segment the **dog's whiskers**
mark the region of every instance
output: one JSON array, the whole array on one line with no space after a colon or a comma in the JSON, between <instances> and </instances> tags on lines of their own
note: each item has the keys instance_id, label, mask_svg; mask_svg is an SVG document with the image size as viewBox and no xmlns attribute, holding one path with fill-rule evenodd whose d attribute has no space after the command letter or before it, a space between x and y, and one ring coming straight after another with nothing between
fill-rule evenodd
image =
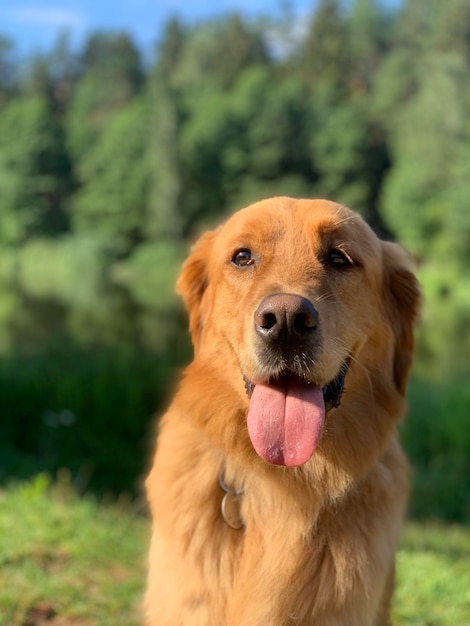
<instances>
[{"instance_id":1,"label":"dog's whiskers","mask_svg":"<svg viewBox=\"0 0 470 626\"><path fill-rule=\"evenodd\" d=\"M323 293L318 296L315 300L316 303L328 302L330 304L341 304L339 303L341 302L336 299L334 299L334 295L330 293Z\"/></svg>"},{"instance_id":2,"label":"dog's whiskers","mask_svg":"<svg viewBox=\"0 0 470 626\"><path fill-rule=\"evenodd\" d=\"M353 214L349 215L343 216L342 217L337 219L334 224L335 228L349 222L354 222L356 218L357 217ZM338 215L342 213L343 212L345 207L339 205L336 211Z\"/></svg>"}]
</instances>

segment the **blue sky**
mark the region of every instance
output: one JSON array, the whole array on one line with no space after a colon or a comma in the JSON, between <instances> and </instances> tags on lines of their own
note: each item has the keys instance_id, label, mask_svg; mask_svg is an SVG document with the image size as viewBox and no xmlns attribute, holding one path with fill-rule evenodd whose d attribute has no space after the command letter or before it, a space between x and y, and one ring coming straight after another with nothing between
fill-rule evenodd
<instances>
[{"instance_id":1,"label":"blue sky","mask_svg":"<svg viewBox=\"0 0 470 626\"><path fill-rule=\"evenodd\" d=\"M49 49L59 32L66 30L70 32L74 43L79 43L88 32L99 29L112 30L125 30L131 33L137 42L145 49L153 45L162 26L170 16L177 15L188 21L203 19L229 12L238 11L250 16L264 15L273 16L280 14L282 4L288 4L293 14L300 19L309 15L318 0L244 0L10 0L3 0L0 4L0 34L11 38L21 54ZM387 4L395 4L400 0L388 0Z\"/></svg>"}]
</instances>

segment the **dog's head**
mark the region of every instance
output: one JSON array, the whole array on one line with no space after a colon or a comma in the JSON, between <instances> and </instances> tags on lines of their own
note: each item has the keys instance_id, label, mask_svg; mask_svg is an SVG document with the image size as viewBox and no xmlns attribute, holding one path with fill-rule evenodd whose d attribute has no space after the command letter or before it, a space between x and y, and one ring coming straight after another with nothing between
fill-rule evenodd
<instances>
[{"instance_id":1,"label":"dog's head","mask_svg":"<svg viewBox=\"0 0 470 626\"><path fill-rule=\"evenodd\" d=\"M419 290L407 256L396 244L382 242L359 216L346 208L326 200L296 200L288 198L275 198L260 202L238 212L222 226L200 238L185 264L177 286L189 311L195 358L209 361L225 375L229 384L250 398L248 413L248 429L252 443L259 455L272 464L299 466L310 458L321 435L326 414L340 405L343 388L356 370L356 379L363 371L366 379L378 369L385 383L393 387L396 394L404 394L413 348L413 325L417 314Z\"/></svg>"}]
</instances>

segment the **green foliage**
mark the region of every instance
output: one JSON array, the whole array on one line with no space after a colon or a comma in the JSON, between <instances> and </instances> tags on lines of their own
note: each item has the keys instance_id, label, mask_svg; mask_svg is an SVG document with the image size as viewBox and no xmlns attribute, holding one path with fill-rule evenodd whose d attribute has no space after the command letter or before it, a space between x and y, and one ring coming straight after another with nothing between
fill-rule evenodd
<instances>
[{"instance_id":1,"label":"green foliage","mask_svg":"<svg viewBox=\"0 0 470 626\"><path fill-rule=\"evenodd\" d=\"M322 197L335 197L341 202L347 205L363 208L367 206L367 196L369 189L366 176L368 165L367 159L368 129L364 110L360 102L348 101L338 101L336 94L330 90L324 90L316 96L313 103L316 132L312 135L311 146L313 161L316 165L320 180L319 184Z\"/></svg>"},{"instance_id":2,"label":"green foliage","mask_svg":"<svg viewBox=\"0 0 470 626\"><path fill-rule=\"evenodd\" d=\"M351 61L345 41L347 36L345 24L338 0L321 0L317 10L312 17L309 30L302 49L301 58L301 66L303 77L307 84L315 88L329 86L334 89L341 88L347 89Z\"/></svg>"},{"instance_id":3,"label":"green foliage","mask_svg":"<svg viewBox=\"0 0 470 626\"><path fill-rule=\"evenodd\" d=\"M14 80L14 74L15 72L12 54L13 45L11 41L0 34L0 98L3 99L8 93Z\"/></svg>"},{"instance_id":4,"label":"green foliage","mask_svg":"<svg viewBox=\"0 0 470 626\"><path fill-rule=\"evenodd\" d=\"M79 169L82 186L75 195L71 209L72 224L76 232L100 235L110 241L120 254L127 252L135 238L144 235L140 231L145 222L145 210L146 206L149 174L144 157L146 150L146 139L148 132L147 109L146 101L137 99L129 106L113 116L94 145L82 159Z\"/></svg>"},{"instance_id":5,"label":"green foliage","mask_svg":"<svg viewBox=\"0 0 470 626\"><path fill-rule=\"evenodd\" d=\"M33 239L17 251L6 251L3 260L3 279L13 282L24 291L34 297L49 299L57 299L72 305L94 301L99 291L106 261L106 242L96 236L80 237L67 235L54 239Z\"/></svg>"},{"instance_id":6,"label":"green foliage","mask_svg":"<svg viewBox=\"0 0 470 626\"><path fill-rule=\"evenodd\" d=\"M435 383L462 384L468 380L470 373L470 365L468 357L470 353L470 336L468 332L470 321L470 293L468 288L470 277L468 271L462 271L459 267L461 259L457 254L455 259L451 258L446 266L437 262L428 264L419 272L424 298L422 317L417 333L418 345L418 357L415 370L422 376Z\"/></svg>"},{"instance_id":7,"label":"green foliage","mask_svg":"<svg viewBox=\"0 0 470 626\"><path fill-rule=\"evenodd\" d=\"M139 53L127 35L121 35L97 33L91 36L86 44L82 59L82 72L74 87L74 94L67 112L66 124L69 148L75 160L78 164L106 126L111 114L120 110L130 103L139 90L142 78Z\"/></svg>"},{"instance_id":8,"label":"green foliage","mask_svg":"<svg viewBox=\"0 0 470 626\"><path fill-rule=\"evenodd\" d=\"M29 236L42 233L48 235L53 235L65 230L67 223L65 210L68 193L70 189L70 162L66 152L62 134L47 98L43 96L34 96L27 98L20 98L9 103L2 111L0 117L0 187L2 191L0 202L0 245L23 243Z\"/></svg>"},{"instance_id":9,"label":"green foliage","mask_svg":"<svg viewBox=\"0 0 470 626\"><path fill-rule=\"evenodd\" d=\"M394 148L397 165L390 174L384 194L384 214L392 229L406 246L424 257L431 248L439 247L443 236L449 241L446 231L447 224L455 223L455 211L459 209L454 200L451 182L456 181L456 169L461 167L461 151L467 142L468 126L465 112L470 102L468 88L463 87L465 67L459 59L446 56L436 56L423 61L423 73L418 92L404 108L400 115L394 138ZM460 179L461 186L466 184Z\"/></svg>"},{"instance_id":10,"label":"green foliage","mask_svg":"<svg viewBox=\"0 0 470 626\"><path fill-rule=\"evenodd\" d=\"M470 402L470 391L466 385L443 387L420 379L412 381L409 391L409 414L402 430L402 438L413 465L413 478L414 488L411 503L411 514L419 518L438 518L452 520L470 521L470 493L468 489L468 477L470 473L470 459L468 453L470 446L470 435L468 427L468 409Z\"/></svg>"},{"instance_id":11,"label":"green foliage","mask_svg":"<svg viewBox=\"0 0 470 626\"><path fill-rule=\"evenodd\" d=\"M150 82L149 97L150 104L149 123L148 162L148 174L149 178L147 208L145 220L142 224L142 229L150 239L168 238L179 241L187 224L184 218L182 205L184 200L181 158L179 147L179 134L182 116L181 106L177 92L171 86L168 80L161 76L159 71Z\"/></svg>"},{"instance_id":12,"label":"green foliage","mask_svg":"<svg viewBox=\"0 0 470 626\"><path fill-rule=\"evenodd\" d=\"M172 360L168 354L159 356L131 345L113 349L84 348L57 336L38 353L26 349L17 355L0 360L0 396L2 400L2 427L0 441L0 481L4 482L11 476L27 476L35 471L44 470L54 473L61 467L68 467L72 473L75 485L81 490L89 488L102 492L111 491L136 490L136 481L145 470L153 437L149 424L154 411L167 395L177 357L174 351Z\"/></svg>"},{"instance_id":13,"label":"green foliage","mask_svg":"<svg viewBox=\"0 0 470 626\"><path fill-rule=\"evenodd\" d=\"M470 70L469 6L467 0L408 0L394 8L374 0L323 0L315 6L305 33L300 34L286 7L279 23L250 21L238 15L190 25L172 19L161 34L155 57L143 63L139 50L126 34L92 33L81 50L72 52L66 38L60 37L49 54L36 58L19 71L8 43L0 39L0 387L2 423L3 476L67 464L77 477L84 467L96 467L90 483L93 487L118 489L133 484L142 457L121 442L137 442L165 391L169 370L188 355L188 339L173 287L184 253L196 233L229 212L260 198L278 194L336 199L359 210L381 235L401 241L416 258L425 301L417 338L416 383L411 391L412 413L404 434L416 469L415 514L468 520L468 500L462 477L469 473L462 454L470 449L461 421L469 399L461 390L468 379L470 346L470 212L467 205L470 194ZM119 476L111 475L112 458L133 458ZM428 400L427 385L437 394L433 407ZM156 377L151 402L147 389ZM80 419L69 428L70 413Z\"/></svg>"},{"instance_id":14,"label":"green foliage","mask_svg":"<svg viewBox=\"0 0 470 626\"><path fill-rule=\"evenodd\" d=\"M116 264L113 268L113 275L115 280L129 289L135 301L154 311L173 313L177 305L174 287L186 252L187 251L167 242L142 244L128 261L123 264Z\"/></svg>"},{"instance_id":15,"label":"green foliage","mask_svg":"<svg viewBox=\"0 0 470 626\"><path fill-rule=\"evenodd\" d=\"M266 41L259 29L252 28L239 16L235 14L215 21L199 24L186 34L185 43L178 43L178 29L171 22L161 49L164 54L162 71L171 65L171 70L168 74L172 85L187 92L189 98L196 97L203 91L213 88L231 89L245 69L259 64L266 65L270 62ZM166 50L168 45L168 49L176 48L178 56L169 62Z\"/></svg>"},{"instance_id":16,"label":"green foliage","mask_svg":"<svg viewBox=\"0 0 470 626\"><path fill-rule=\"evenodd\" d=\"M231 96L231 105L238 132L242 131L245 135L241 148L243 152L239 157L236 171L241 178L250 178L254 181L282 181L283 177L297 176L307 189L314 174L309 156L308 136L303 132L311 121L307 92L297 80L286 78L280 84L276 84L276 74L268 69L255 68L252 72L244 74L235 93ZM228 164L233 163L234 159L229 157Z\"/></svg>"}]
</instances>

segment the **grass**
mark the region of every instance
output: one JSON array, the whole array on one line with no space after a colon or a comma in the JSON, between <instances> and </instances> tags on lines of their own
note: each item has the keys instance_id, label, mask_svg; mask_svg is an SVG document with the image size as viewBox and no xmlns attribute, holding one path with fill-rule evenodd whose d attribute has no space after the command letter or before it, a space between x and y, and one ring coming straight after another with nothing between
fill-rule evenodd
<instances>
[{"instance_id":1,"label":"grass","mask_svg":"<svg viewBox=\"0 0 470 626\"><path fill-rule=\"evenodd\" d=\"M130 505L99 505L91 499L79 498L73 492L67 475L61 477L57 485L51 489L46 475L38 475L34 480L6 489L0 496L0 626L34 626L45 623L60 626L108 626L119 624L134 626L140 623L140 604L145 573L145 554L148 537L148 521L132 512Z\"/></svg>"},{"instance_id":2,"label":"grass","mask_svg":"<svg viewBox=\"0 0 470 626\"><path fill-rule=\"evenodd\" d=\"M45 475L39 475L31 481L9 487L0 493L0 626L37 626L48 623L52 626L103 626L119 624L135 626L141 622L140 606L145 576L145 558L149 537L148 520L136 514L129 503L99 504L92 499L80 498L71 490L68 473L60 473L53 488ZM470 530L464 526L410 523L406 528L398 556L398 586L395 599L394 622L396 626L450 626L470 624Z\"/></svg>"},{"instance_id":3,"label":"grass","mask_svg":"<svg viewBox=\"0 0 470 626\"><path fill-rule=\"evenodd\" d=\"M403 536L397 562L398 578L398 585L395 597L395 610L394 614L396 626L445 626L470 625L470 529L464 526L417 523L411 523L407 527Z\"/></svg>"}]
</instances>

